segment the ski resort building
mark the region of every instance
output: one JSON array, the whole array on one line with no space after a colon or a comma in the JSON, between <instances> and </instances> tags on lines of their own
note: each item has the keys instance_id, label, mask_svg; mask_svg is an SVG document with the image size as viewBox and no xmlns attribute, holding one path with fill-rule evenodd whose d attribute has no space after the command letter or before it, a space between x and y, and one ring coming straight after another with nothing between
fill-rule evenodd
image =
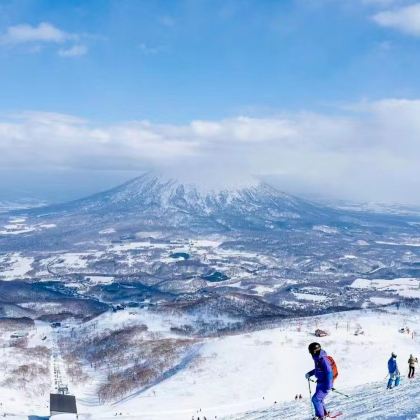
<instances>
[{"instance_id":1,"label":"ski resort building","mask_svg":"<svg viewBox=\"0 0 420 420\"><path fill-rule=\"evenodd\" d=\"M328 332L325 331L320 329L317 329L315 332L315 336L318 337L324 337L329 335Z\"/></svg>"},{"instance_id":2,"label":"ski resort building","mask_svg":"<svg viewBox=\"0 0 420 420\"><path fill-rule=\"evenodd\" d=\"M12 334L11 334L10 338L13 339L19 339L28 337L29 334L26 332L16 332Z\"/></svg>"},{"instance_id":3,"label":"ski resort building","mask_svg":"<svg viewBox=\"0 0 420 420\"><path fill-rule=\"evenodd\" d=\"M73 414L75 419L78 418L77 411L76 400L75 396L70 395L56 394L50 394L50 416L52 417L56 415L65 414Z\"/></svg>"}]
</instances>

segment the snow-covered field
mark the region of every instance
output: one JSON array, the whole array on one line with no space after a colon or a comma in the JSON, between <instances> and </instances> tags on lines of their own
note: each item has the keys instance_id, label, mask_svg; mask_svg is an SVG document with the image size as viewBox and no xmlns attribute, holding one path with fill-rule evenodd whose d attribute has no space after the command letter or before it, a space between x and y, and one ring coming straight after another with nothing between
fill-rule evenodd
<instances>
[{"instance_id":1,"label":"snow-covered field","mask_svg":"<svg viewBox=\"0 0 420 420\"><path fill-rule=\"evenodd\" d=\"M0 265L5 267L2 269L0 269L0 280L13 280L25 277L28 272L32 269L32 264L35 258L24 256L17 252L0 256Z\"/></svg>"},{"instance_id":2,"label":"snow-covered field","mask_svg":"<svg viewBox=\"0 0 420 420\"><path fill-rule=\"evenodd\" d=\"M420 298L420 280L415 278L397 278L393 279L376 279L372 280L362 279L356 279L350 287L361 289L366 289L382 291L388 291L393 292L399 295L404 297L415 298Z\"/></svg>"},{"instance_id":3,"label":"snow-covered field","mask_svg":"<svg viewBox=\"0 0 420 420\"><path fill-rule=\"evenodd\" d=\"M320 295L313 294L307 293L299 293L295 292L294 295L295 296L300 300L306 300L318 302L322 302L328 299L327 298L327 297Z\"/></svg>"},{"instance_id":4,"label":"snow-covered field","mask_svg":"<svg viewBox=\"0 0 420 420\"><path fill-rule=\"evenodd\" d=\"M146 420L168 418L175 420L201 418L257 419L282 418L304 419L309 417L308 390L304 374L311 369L313 363L307 351L307 344L317 340L336 360L339 371L336 388L357 397L353 399L330 397L333 409L343 407L347 418L393 418L397 419L411 418L420 412L419 382L403 379L404 394L398 390L389 392L386 404L382 403L389 355L392 351L397 352L401 373L407 375L407 359L411 353L420 356L420 315L419 310L391 307L385 309L345 312L310 318L287 320L275 328L229 336L201 339L188 363L177 369L153 386L137 392L111 404L99 405L94 390L103 378L98 372L85 383L69 383L69 389L76 395L82 419L106 419L120 413L119 418ZM173 336L171 319L145 310L134 312L105 313L94 321L99 329L113 329L119 326L140 323L163 336ZM22 390L17 390L13 393L0 384L0 392L7 413L47 415L47 398L40 395L30 396ZM390 410L390 398L398 402L403 396L406 403L397 407L401 417L389 417ZM317 338L312 334L319 327L331 333L328 337ZM37 333L32 332L32 339L35 343L46 330L37 325ZM360 416L361 406L368 404L366 408L376 414ZM304 399L297 403L293 400L296 394L302 394ZM409 327L409 333L399 333L402 327ZM364 332L355 336L355 331ZM371 397L362 399L365 394Z\"/></svg>"},{"instance_id":5,"label":"snow-covered field","mask_svg":"<svg viewBox=\"0 0 420 420\"><path fill-rule=\"evenodd\" d=\"M26 217L14 217L9 219L7 223L0 227L0 235L19 235L29 233L46 229L51 229L56 227L56 225L52 223L48 223L28 224Z\"/></svg>"}]
</instances>

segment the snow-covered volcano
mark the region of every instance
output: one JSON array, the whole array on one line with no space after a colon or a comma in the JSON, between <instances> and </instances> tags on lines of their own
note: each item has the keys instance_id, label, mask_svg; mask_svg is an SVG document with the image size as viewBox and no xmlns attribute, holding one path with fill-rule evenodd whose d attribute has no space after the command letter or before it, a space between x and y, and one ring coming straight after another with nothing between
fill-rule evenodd
<instances>
[{"instance_id":1,"label":"snow-covered volcano","mask_svg":"<svg viewBox=\"0 0 420 420\"><path fill-rule=\"evenodd\" d=\"M372 214L336 209L287 194L266 183L262 183L233 190L204 191L196 186L148 173L114 188L68 203L14 212L13 217L25 217L25 228L9 232L10 213L0 221L6 228L0 231L0 248L4 239L5 249L21 248L21 241L24 237L25 248L60 242L65 238L67 244L98 240L98 232L109 232L109 239L118 240L133 237L139 233L157 232L166 236L190 237L214 234L255 237L255 235L278 238L279 234L291 233L311 236L304 242L312 243L314 232L330 235L382 234L386 232L413 233L412 221L393 215ZM11 235L17 232L22 234Z\"/></svg>"},{"instance_id":2,"label":"snow-covered volcano","mask_svg":"<svg viewBox=\"0 0 420 420\"><path fill-rule=\"evenodd\" d=\"M167 179L151 174L145 174L117 187L68 204L64 206L54 207L56 209L62 209L82 211L116 211L120 212L163 211L175 210L197 216L208 216L217 215L228 212L245 215L259 213L260 217L297 219L305 215L322 213L321 208L304 200L284 193L265 183L260 183L254 186L232 190L205 191L192 184L183 184L174 179Z\"/></svg>"},{"instance_id":3,"label":"snow-covered volcano","mask_svg":"<svg viewBox=\"0 0 420 420\"><path fill-rule=\"evenodd\" d=\"M183 184L173 179L167 179L150 174L145 174L118 187L73 202L30 211L31 215L48 219L72 216L80 218L84 216L93 216L95 225L100 222L106 225L111 219L114 226L115 222L145 225L159 229L173 229L197 232L224 232L232 230L270 230L309 223L310 225L334 221L338 221L340 212L329 208L320 206L303 199L284 193L264 182L250 187L233 190L203 191L194 185Z\"/></svg>"}]
</instances>

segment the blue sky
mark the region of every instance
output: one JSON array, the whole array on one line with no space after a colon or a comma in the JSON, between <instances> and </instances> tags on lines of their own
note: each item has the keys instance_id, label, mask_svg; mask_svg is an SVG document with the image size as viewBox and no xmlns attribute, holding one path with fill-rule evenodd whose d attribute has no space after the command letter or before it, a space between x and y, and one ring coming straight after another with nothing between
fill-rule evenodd
<instances>
[{"instance_id":1,"label":"blue sky","mask_svg":"<svg viewBox=\"0 0 420 420\"><path fill-rule=\"evenodd\" d=\"M382 107L398 103L408 115L417 112L420 95L420 2L400 0L280 0L108 1L1 0L0 5L0 130L0 146L6 155L1 165L12 174L14 170L116 171L183 166L189 161L193 167L205 157L212 160L219 152L242 157L222 162L240 173L266 176L277 175L289 181L297 176L280 162L283 155L299 154L287 148L292 134L298 132L301 151L310 159L312 145L303 148L312 130L307 128L309 115L316 116L315 127L333 126L337 136L330 149L321 149L325 160L342 147L340 142L356 132L359 137L378 136L389 131ZM276 131L278 122L289 128L277 138L270 134L259 142L258 148L267 152L255 166L251 154L230 140L243 128L244 117L252 121L245 127L254 137L270 123ZM337 189L349 162L333 172L316 167L310 178L289 183L317 191L326 179L337 178L337 184L327 188ZM209 140L216 130L212 124L230 127L217 142ZM375 153L393 155L386 140L382 149L375 140ZM320 147L333 132L321 131L314 141ZM383 158L384 166L372 170L379 180L391 164ZM373 132L358 131L363 123L372 130L381 115L383 124ZM351 198L360 187L357 180L345 190ZM271 160L274 151L279 155L279 166L263 163ZM307 160L296 158L296 168L306 168ZM410 181L414 167L403 181ZM31 150L41 148L44 154L36 150L36 160ZM400 163L405 169L415 162ZM112 162L115 153L121 161ZM134 150L138 152L137 159L132 159ZM383 194L378 199L393 199ZM412 153L412 143L406 147Z\"/></svg>"},{"instance_id":2,"label":"blue sky","mask_svg":"<svg viewBox=\"0 0 420 420\"><path fill-rule=\"evenodd\" d=\"M371 17L384 7L356 0L196 1L31 1L2 1L0 27L5 34L8 27L23 24L37 26L44 21L69 34L80 34L81 39L73 44L87 46L87 54L71 57L58 56L57 51L64 46L52 42L29 42L2 48L0 70L1 110L5 112L35 109L81 115L101 121L148 119L159 122L186 122L196 118L222 118L240 113L263 113L277 110L327 107L336 103L395 96L416 97L419 93L420 44L418 39L375 24ZM30 50L35 47L43 48L36 53Z\"/></svg>"}]
</instances>

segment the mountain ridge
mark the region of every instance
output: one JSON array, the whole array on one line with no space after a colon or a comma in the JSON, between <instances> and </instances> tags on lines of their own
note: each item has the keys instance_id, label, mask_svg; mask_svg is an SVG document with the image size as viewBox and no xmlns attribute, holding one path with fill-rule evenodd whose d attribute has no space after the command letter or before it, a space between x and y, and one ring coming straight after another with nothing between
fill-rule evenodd
<instances>
[{"instance_id":1,"label":"mountain ridge","mask_svg":"<svg viewBox=\"0 0 420 420\"><path fill-rule=\"evenodd\" d=\"M0 246L10 249L21 246L48 247L61 242L76 244L86 242L86 238L98 240L104 239L102 231L112 232L107 237L112 240L123 240L136 237L137 233L158 232L166 237L190 237L214 234L231 234L235 237L242 236L255 239L256 234L279 240L279 234L297 235L306 234L313 239L318 235L310 232L315 230L331 237L339 233L345 237L352 232L357 235L361 232L378 234L391 233L397 228L401 232L413 232L416 228L409 219L398 216L346 211L315 203L283 192L264 182L250 187L212 192L200 192L195 185L181 183L172 178L162 178L150 173L146 173L119 186L84 198L66 203L2 214L5 236L0 235ZM19 235L8 234L10 216L25 218L24 227L20 226Z\"/></svg>"},{"instance_id":2,"label":"mountain ridge","mask_svg":"<svg viewBox=\"0 0 420 420\"><path fill-rule=\"evenodd\" d=\"M248 206L249 211L255 210L268 204L284 213L283 216L298 217L298 212L304 207L309 208L314 212L320 212L322 207L307 200L282 192L268 183L262 182L257 185L235 189L213 190L203 193L196 185L182 183L173 178L163 178L153 174L147 173L108 190L62 204L56 204L34 209L18 211L20 213L40 214L50 211L54 212L71 209L76 210L93 211L107 208L111 210L125 211L134 209L166 208L174 208L198 212L205 216L227 208Z\"/></svg>"}]
</instances>

